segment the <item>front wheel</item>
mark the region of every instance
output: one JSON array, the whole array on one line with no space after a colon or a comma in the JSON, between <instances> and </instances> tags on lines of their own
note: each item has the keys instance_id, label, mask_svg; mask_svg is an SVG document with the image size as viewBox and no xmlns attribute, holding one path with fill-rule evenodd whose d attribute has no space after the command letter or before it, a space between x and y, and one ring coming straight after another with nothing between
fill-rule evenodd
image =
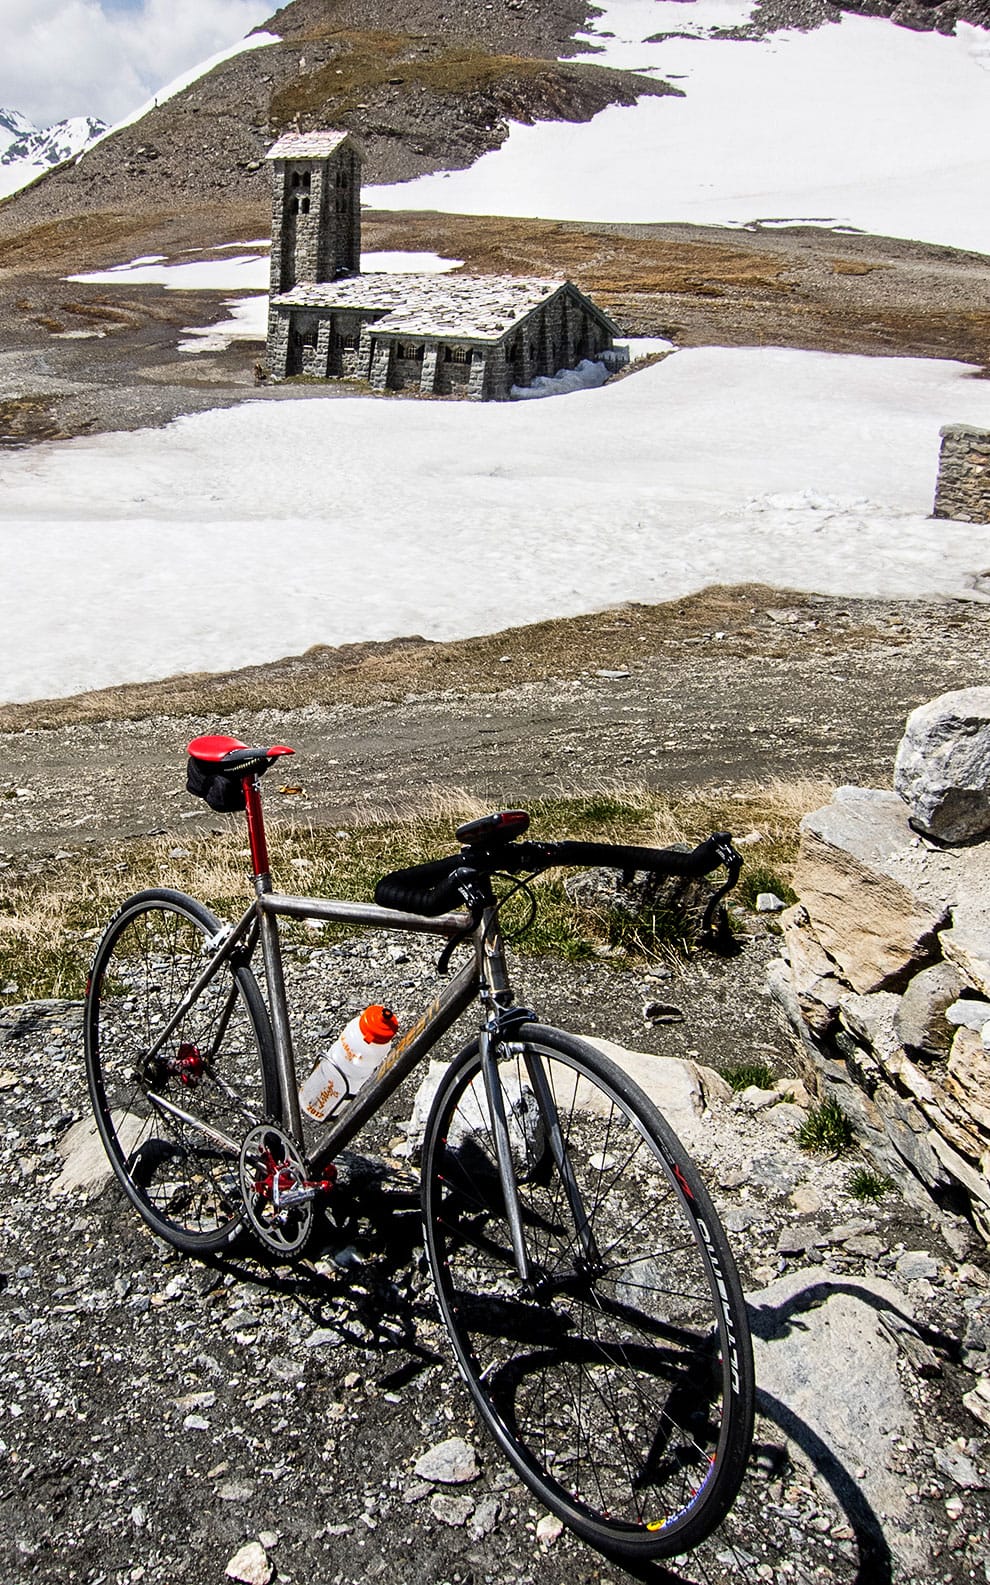
<instances>
[{"instance_id":1,"label":"front wheel","mask_svg":"<svg viewBox=\"0 0 990 1585\"><path fill-rule=\"evenodd\" d=\"M422 1188L426 1241L439 1305L463 1376L484 1422L514 1467L542 1502L579 1534L604 1550L639 1559L680 1554L701 1542L724 1517L741 1484L752 1436L754 1393L752 1356L744 1301L730 1250L696 1170L652 1103L619 1068L582 1040L530 1024L499 1051L498 1072L530 1274L524 1285L515 1260L477 1046L468 1049L448 1070L433 1104L424 1139Z\"/></svg>"},{"instance_id":2,"label":"front wheel","mask_svg":"<svg viewBox=\"0 0 990 1585\"><path fill-rule=\"evenodd\" d=\"M85 1056L90 1095L98 1127L113 1169L127 1195L152 1229L180 1250L201 1255L220 1251L238 1235L245 1221L238 1166L243 1139L263 1118L278 1119L279 1107L272 1036L266 1009L255 979L246 967L226 962L190 1002L189 995L211 960L221 924L203 905L175 891L157 890L136 894L121 907L99 944L90 977L85 1014Z\"/></svg>"}]
</instances>

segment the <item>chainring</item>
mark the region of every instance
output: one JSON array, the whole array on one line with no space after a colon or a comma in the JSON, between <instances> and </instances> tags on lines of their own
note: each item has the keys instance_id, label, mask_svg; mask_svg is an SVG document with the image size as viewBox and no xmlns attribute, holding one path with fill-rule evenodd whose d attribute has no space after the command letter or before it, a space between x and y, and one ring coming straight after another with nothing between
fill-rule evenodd
<instances>
[{"instance_id":1,"label":"chainring","mask_svg":"<svg viewBox=\"0 0 990 1585\"><path fill-rule=\"evenodd\" d=\"M283 1259L299 1258L305 1248L314 1222L314 1198L305 1163L293 1142L276 1124L266 1123L252 1128L243 1140L239 1164L239 1180L248 1225L263 1247Z\"/></svg>"}]
</instances>

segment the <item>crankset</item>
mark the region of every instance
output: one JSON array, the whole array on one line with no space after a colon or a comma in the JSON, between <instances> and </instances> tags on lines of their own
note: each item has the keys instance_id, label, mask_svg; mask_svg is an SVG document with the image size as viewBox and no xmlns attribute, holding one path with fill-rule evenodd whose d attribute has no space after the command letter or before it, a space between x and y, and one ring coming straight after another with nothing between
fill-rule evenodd
<instances>
[{"instance_id":1,"label":"crankset","mask_svg":"<svg viewBox=\"0 0 990 1585\"><path fill-rule=\"evenodd\" d=\"M315 1199L332 1189L337 1174L331 1166L328 1177L316 1180L308 1177L305 1163L293 1141L275 1124L267 1123L252 1128L245 1137L240 1152L239 1177L246 1217L252 1231L265 1248L283 1259L297 1257L303 1252L313 1226Z\"/></svg>"}]
</instances>

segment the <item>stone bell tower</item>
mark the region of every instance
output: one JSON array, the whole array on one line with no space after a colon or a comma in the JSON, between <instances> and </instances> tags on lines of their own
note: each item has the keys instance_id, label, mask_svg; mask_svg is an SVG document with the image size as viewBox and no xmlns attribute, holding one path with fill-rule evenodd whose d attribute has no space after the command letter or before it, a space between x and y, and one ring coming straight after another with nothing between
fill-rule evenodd
<instances>
[{"instance_id":1,"label":"stone bell tower","mask_svg":"<svg viewBox=\"0 0 990 1585\"><path fill-rule=\"evenodd\" d=\"M360 271L360 216L361 148L351 134L337 130L287 134L279 138L266 155L273 166L273 222L271 264L271 292L273 297L304 283L326 282Z\"/></svg>"}]
</instances>

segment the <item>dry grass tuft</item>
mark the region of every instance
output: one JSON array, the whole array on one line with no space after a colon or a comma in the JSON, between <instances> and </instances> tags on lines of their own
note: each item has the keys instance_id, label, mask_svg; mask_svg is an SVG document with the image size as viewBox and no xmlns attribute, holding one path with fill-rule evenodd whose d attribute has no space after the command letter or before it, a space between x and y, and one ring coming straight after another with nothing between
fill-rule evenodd
<instances>
[{"instance_id":1,"label":"dry grass tuft","mask_svg":"<svg viewBox=\"0 0 990 1585\"><path fill-rule=\"evenodd\" d=\"M121 902L131 893L152 886L168 886L198 897L223 918L236 918L250 902L249 856L239 820L224 834L191 839L178 848L175 835L139 840L49 866L43 873L6 879L0 912L0 1004L48 997L81 997L97 937ZM767 875L786 888L794 865L800 815L826 801L832 789L825 783L805 781L664 795L637 785L604 786L565 798L547 798L531 806L533 833L549 839L571 837L659 846L698 841L716 829L759 838L744 848L764 890ZM488 807L458 788L438 789L429 805L405 820L386 810L364 814L335 832L302 826L280 829L273 842L275 885L292 894L370 899L381 874L456 850L454 828ZM528 940L529 949L571 958L589 955L607 942L605 924L578 910L566 894L560 874L550 873L540 888L540 916ZM290 946L302 927L286 927Z\"/></svg>"}]
</instances>

